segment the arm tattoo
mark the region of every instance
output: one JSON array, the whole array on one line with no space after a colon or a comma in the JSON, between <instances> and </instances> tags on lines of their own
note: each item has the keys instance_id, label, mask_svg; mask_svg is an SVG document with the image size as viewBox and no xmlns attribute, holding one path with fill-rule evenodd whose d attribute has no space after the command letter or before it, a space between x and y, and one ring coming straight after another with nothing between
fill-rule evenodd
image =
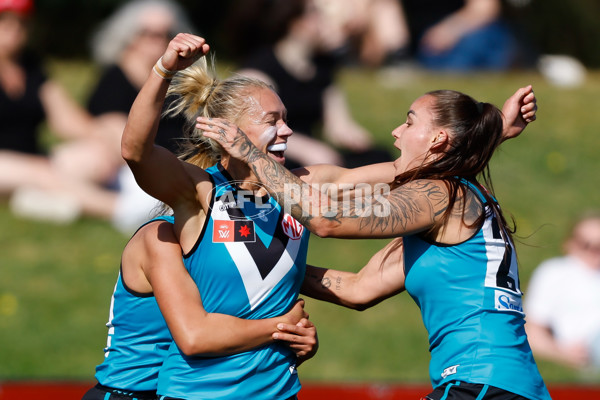
<instances>
[{"instance_id":1,"label":"arm tattoo","mask_svg":"<svg viewBox=\"0 0 600 400\"><path fill-rule=\"evenodd\" d=\"M360 218L359 231L366 230L371 233L388 231L392 233L398 230L405 230L410 222L414 222L420 214L424 211L416 200L420 198L424 199L430 211L432 224L435 217L443 213L447 206L448 196L446 192L442 190L440 186L434 182L428 181L415 181L410 187L396 188L386 197L388 209L382 214L374 213L373 210L378 200L371 197L364 197L362 205L355 202L346 202L338 209L338 213L334 215L324 215L324 217L341 223L343 218Z\"/></svg>"},{"instance_id":2,"label":"arm tattoo","mask_svg":"<svg viewBox=\"0 0 600 400\"><path fill-rule=\"evenodd\" d=\"M273 197L284 206L289 206L290 214L311 231L311 220L316 216L341 223L346 219L353 219L360 218L358 230L365 233L386 232L393 234L399 230L403 230L421 214L428 211L431 216L431 222L446 209L448 202L448 194L438 183L425 180L412 182L412 184L394 189L386 198L389 209L383 213L373 213L373 209L380 200L372 197L363 197L358 205L356 201L336 201L329 198L326 205L330 211L320 212L321 215L311 215L306 203L313 201L314 197L303 192L299 200L290 204L282 204L286 199L285 184L297 185L302 188L306 186L300 179L253 145L245 135L239 135L237 140L243 140L241 146L243 158L251 168L255 175L266 187ZM423 210L417 199L423 199L430 210Z\"/></svg>"}]
</instances>

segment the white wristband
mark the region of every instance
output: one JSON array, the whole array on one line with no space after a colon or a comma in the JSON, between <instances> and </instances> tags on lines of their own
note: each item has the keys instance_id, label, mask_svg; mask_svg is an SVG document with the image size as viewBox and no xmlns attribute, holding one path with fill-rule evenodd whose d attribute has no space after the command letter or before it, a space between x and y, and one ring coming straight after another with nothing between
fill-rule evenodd
<instances>
[{"instance_id":1,"label":"white wristband","mask_svg":"<svg viewBox=\"0 0 600 400\"><path fill-rule=\"evenodd\" d=\"M162 63L162 56L153 67L153 71L164 80L169 80L178 72L176 71L171 71L165 68Z\"/></svg>"}]
</instances>

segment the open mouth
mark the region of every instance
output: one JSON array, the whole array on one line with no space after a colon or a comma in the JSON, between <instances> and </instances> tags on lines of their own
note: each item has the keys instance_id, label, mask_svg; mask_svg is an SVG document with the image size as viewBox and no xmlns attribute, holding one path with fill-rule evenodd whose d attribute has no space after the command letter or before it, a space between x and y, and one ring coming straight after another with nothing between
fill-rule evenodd
<instances>
[{"instance_id":1,"label":"open mouth","mask_svg":"<svg viewBox=\"0 0 600 400\"><path fill-rule=\"evenodd\" d=\"M285 143L277 143L267 147L267 150L271 153L272 153L277 157L283 158L285 150L287 149L287 144Z\"/></svg>"}]
</instances>

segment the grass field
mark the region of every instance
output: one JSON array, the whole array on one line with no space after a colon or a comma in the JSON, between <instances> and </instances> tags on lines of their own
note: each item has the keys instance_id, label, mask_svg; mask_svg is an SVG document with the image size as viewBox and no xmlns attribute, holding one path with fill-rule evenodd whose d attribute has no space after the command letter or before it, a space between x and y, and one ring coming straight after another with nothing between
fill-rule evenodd
<instances>
[{"instance_id":1,"label":"grass field","mask_svg":"<svg viewBox=\"0 0 600 400\"><path fill-rule=\"evenodd\" d=\"M585 86L575 89L561 89L550 86L536 73L436 76L419 73L386 75L352 68L339 76L357 119L372 131L381 144L391 145L390 131L403 121L410 102L426 91L442 88L462 90L478 99L499 105L520 86L533 83L539 105L538 120L518 139L504 144L491 165L496 193L504 209L515 217L518 228L522 288L526 289L529 276L540 261L560 253L560 243L569 222L581 209L600 207L598 168L600 113L595 109L600 91L600 73L591 73ZM92 380L95 365L102 361L110 297L118 270L120 254L127 238L102 221L84 219L66 227L16 219L9 212L5 203L0 203L0 379L53 379ZM301 376L305 381L428 382L428 355L426 334L417 308L407 294L401 294L361 313L311 300L307 300L307 308L318 328L321 347L316 357L301 368ZM347 241L312 237L308 261L312 264L357 270L387 241L363 240ZM73 62L51 63L51 71L82 102L95 78L94 70L85 63ZM578 373L548 362L540 362L541 371L547 382L585 382L591 375Z\"/></svg>"}]
</instances>

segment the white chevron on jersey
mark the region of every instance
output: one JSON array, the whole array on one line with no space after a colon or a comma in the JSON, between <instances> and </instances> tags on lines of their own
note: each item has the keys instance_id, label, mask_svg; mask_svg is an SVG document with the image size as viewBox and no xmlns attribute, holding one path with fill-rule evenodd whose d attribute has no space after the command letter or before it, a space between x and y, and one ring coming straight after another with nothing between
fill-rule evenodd
<instances>
[{"instance_id":1,"label":"white chevron on jersey","mask_svg":"<svg viewBox=\"0 0 600 400\"><path fill-rule=\"evenodd\" d=\"M289 271L293 266L301 244L301 240L289 240L285 251L275 266L264 279L261 276L259 269L244 242L230 242L224 243L240 274L245 287L251 309L254 310L256 306L260 304L270 292ZM221 201L217 200L213 206L211 218L216 221L219 220L230 220L230 216L227 212L225 207L220 207Z\"/></svg>"}]
</instances>

